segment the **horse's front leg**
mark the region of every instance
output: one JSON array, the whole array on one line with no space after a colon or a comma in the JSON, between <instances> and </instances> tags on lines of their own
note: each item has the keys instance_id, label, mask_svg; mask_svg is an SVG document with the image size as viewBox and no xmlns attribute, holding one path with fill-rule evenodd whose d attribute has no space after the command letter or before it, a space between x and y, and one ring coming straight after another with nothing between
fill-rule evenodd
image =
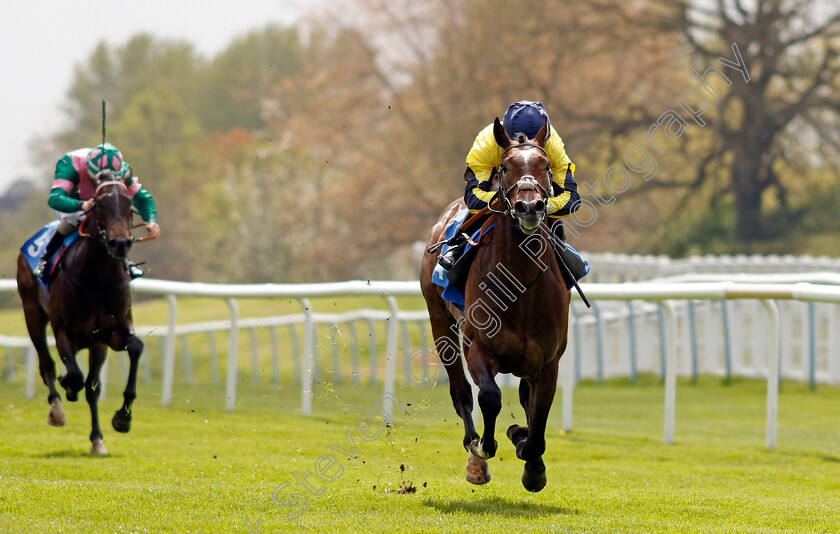
<instances>
[{"instance_id":1,"label":"horse's front leg","mask_svg":"<svg viewBox=\"0 0 840 534\"><path fill-rule=\"evenodd\" d=\"M473 402L471 387L464 372L461 347L456 332L456 322L448 313L436 294L428 303L431 328L435 339L434 343L438 356L448 375L450 394L455 411L464 423L465 434L462 443L466 450L472 441L478 437L472 418Z\"/></svg>"},{"instance_id":2,"label":"horse's front leg","mask_svg":"<svg viewBox=\"0 0 840 534\"><path fill-rule=\"evenodd\" d=\"M125 346L128 352L130 363L129 373L125 391L124 392L124 401L123 405L114 415L112 419L112 426L116 431L124 433L130 431L132 411L132 404L136 397L136 382L139 359L143 351L144 345L140 339L132 334L128 334Z\"/></svg>"},{"instance_id":3,"label":"horse's front leg","mask_svg":"<svg viewBox=\"0 0 840 534\"><path fill-rule=\"evenodd\" d=\"M64 329L62 329L55 333L56 347L58 353L67 370L66 374L58 378L59 383L65 390L67 400L73 402L78 401L78 392L84 387L85 383L84 377L76 362L76 354L79 348L70 338Z\"/></svg>"},{"instance_id":4,"label":"horse's front leg","mask_svg":"<svg viewBox=\"0 0 840 534\"><path fill-rule=\"evenodd\" d=\"M497 418L502 406L501 397L501 392L495 381L492 365L491 355L488 349L478 341L474 341L469 349L468 368L473 379L479 388L478 399L479 406L482 412L484 427L482 436L480 440L476 439L470 444L469 451L479 457L485 459L491 458L495 455L498 445L494 437Z\"/></svg>"},{"instance_id":5,"label":"horse's front leg","mask_svg":"<svg viewBox=\"0 0 840 534\"><path fill-rule=\"evenodd\" d=\"M107 455L107 451L103 444L101 428L99 424L98 409L98 401L101 390L100 372L107 355L107 347L103 344L97 344L89 349L89 371L85 386L86 399L89 405L91 414L92 427L90 438L92 444L91 451L91 455Z\"/></svg>"},{"instance_id":6,"label":"horse's front leg","mask_svg":"<svg viewBox=\"0 0 840 534\"><path fill-rule=\"evenodd\" d=\"M555 395L558 370L558 359L554 359L540 371L540 375L531 381L530 388L529 411L530 417L527 435L523 440L521 434L510 436L516 447L517 457L526 461L521 482L528 491L539 492L546 485L545 465L542 459L545 448L545 434L549 412Z\"/></svg>"},{"instance_id":7,"label":"horse's front leg","mask_svg":"<svg viewBox=\"0 0 840 534\"><path fill-rule=\"evenodd\" d=\"M501 393L495 382L489 359L489 352L484 346L477 342L473 342L467 350L466 360L468 369L479 389L478 402L482 413L484 424L483 435L479 441L477 434L467 447L469 454L467 468L466 479L471 483L480 485L489 482L491 478L487 459L494 456L498 445L494 438L496 419L501 409Z\"/></svg>"}]
</instances>

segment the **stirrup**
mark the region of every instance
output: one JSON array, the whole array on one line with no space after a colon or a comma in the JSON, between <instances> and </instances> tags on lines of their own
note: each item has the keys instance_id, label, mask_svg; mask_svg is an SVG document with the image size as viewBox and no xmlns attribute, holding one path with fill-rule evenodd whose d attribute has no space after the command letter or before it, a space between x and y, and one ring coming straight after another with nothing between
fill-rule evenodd
<instances>
[{"instance_id":1,"label":"stirrup","mask_svg":"<svg viewBox=\"0 0 840 534\"><path fill-rule=\"evenodd\" d=\"M145 273L138 265L128 261L127 269L131 279L132 280L142 277Z\"/></svg>"},{"instance_id":2,"label":"stirrup","mask_svg":"<svg viewBox=\"0 0 840 534\"><path fill-rule=\"evenodd\" d=\"M461 234L455 237L464 236L462 240L456 244L450 246L450 248L439 256L438 262L444 269L449 270L456 264L462 255L467 243L466 234Z\"/></svg>"},{"instance_id":3,"label":"stirrup","mask_svg":"<svg viewBox=\"0 0 840 534\"><path fill-rule=\"evenodd\" d=\"M37 265L33 271L33 275L37 278L45 282L46 282L48 277L49 269L48 261L42 258Z\"/></svg>"}]
</instances>

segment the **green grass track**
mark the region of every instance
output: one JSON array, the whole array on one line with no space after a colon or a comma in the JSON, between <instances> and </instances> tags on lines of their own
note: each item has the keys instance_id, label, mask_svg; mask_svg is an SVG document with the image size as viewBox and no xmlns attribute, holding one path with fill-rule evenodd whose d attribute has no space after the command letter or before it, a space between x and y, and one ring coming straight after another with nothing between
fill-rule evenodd
<instances>
[{"instance_id":1,"label":"green grass track","mask_svg":"<svg viewBox=\"0 0 840 534\"><path fill-rule=\"evenodd\" d=\"M493 480L486 486L472 486L464 480L466 454L461 447L461 425L450 404L446 387L397 389L396 397L408 410L395 409L396 424L371 441L361 440L355 425L360 416L373 415L382 387L318 386L311 418L300 417L300 390L292 384L254 385L243 379L235 413L224 413L224 384L177 384L171 407L161 407L159 383L140 384L132 431L124 436L110 429L110 416L118 406L121 384L112 380L101 412L108 457L88 457L89 413L85 402L65 403L69 424L62 428L47 427L46 389L38 383L36 399L25 400L21 379L0 387L0 532L467 532L482 528L496 532L840 532L840 389L823 386L812 392L802 385L784 382L780 398L778 447L774 452L764 449L765 384L752 380L723 384L719 378L703 378L698 385L680 381L677 392L676 444L662 444L663 388L657 379L646 378L636 385L619 380L602 384L584 383L575 389L574 432L562 433L560 395L550 417L546 457L548 485L540 494L529 494L520 484L522 465L503 433L509 424L524 421L513 390L505 389L498 429L499 453L489 462ZM274 491L288 481L274 498L289 505L281 509L271 501ZM295 473L311 487L312 492L296 484ZM318 479L316 468L330 480Z\"/></svg>"}]
</instances>

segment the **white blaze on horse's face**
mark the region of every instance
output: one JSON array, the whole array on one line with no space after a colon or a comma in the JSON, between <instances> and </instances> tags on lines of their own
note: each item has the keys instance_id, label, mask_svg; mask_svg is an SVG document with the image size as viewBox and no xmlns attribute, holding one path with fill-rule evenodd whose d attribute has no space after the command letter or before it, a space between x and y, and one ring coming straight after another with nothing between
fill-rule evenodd
<instances>
[{"instance_id":1,"label":"white blaze on horse's face","mask_svg":"<svg viewBox=\"0 0 840 534\"><path fill-rule=\"evenodd\" d=\"M509 190L509 198L513 208L513 213L521 231L527 235L535 234L546 214L547 191L550 186L547 171L548 161L541 149L534 147L520 149L506 158L504 164L508 171L505 187Z\"/></svg>"}]
</instances>

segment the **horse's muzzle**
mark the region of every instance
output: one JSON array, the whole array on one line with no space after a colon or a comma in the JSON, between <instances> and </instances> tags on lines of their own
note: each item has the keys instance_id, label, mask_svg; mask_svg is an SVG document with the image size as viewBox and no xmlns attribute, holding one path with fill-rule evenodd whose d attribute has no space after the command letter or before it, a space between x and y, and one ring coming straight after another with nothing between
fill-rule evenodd
<instances>
[{"instance_id":1,"label":"horse's muzzle","mask_svg":"<svg viewBox=\"0 0 840 534\"><path fill-rule=\"evenodd\" d=\"M130 239L122 237L110 239L107 244L110 252L112 256L118 259L124 259L127 255L132 245L132 241Z\"/></svg>"},{"instance_id":2,"label":"horse's muzzle","mask_svg":"<svg viewBox=\"0 0 840 534\"><path fill-rule=\"evenodd\" d=\"M520 229L524 232L529 234L534 232L538 228L540 223L545 216L546 212L546 205L544 200L540 199L536 199L528 201L518 200L514 203L514 213L519 222Z\"/></svg>"}]
</instances>

